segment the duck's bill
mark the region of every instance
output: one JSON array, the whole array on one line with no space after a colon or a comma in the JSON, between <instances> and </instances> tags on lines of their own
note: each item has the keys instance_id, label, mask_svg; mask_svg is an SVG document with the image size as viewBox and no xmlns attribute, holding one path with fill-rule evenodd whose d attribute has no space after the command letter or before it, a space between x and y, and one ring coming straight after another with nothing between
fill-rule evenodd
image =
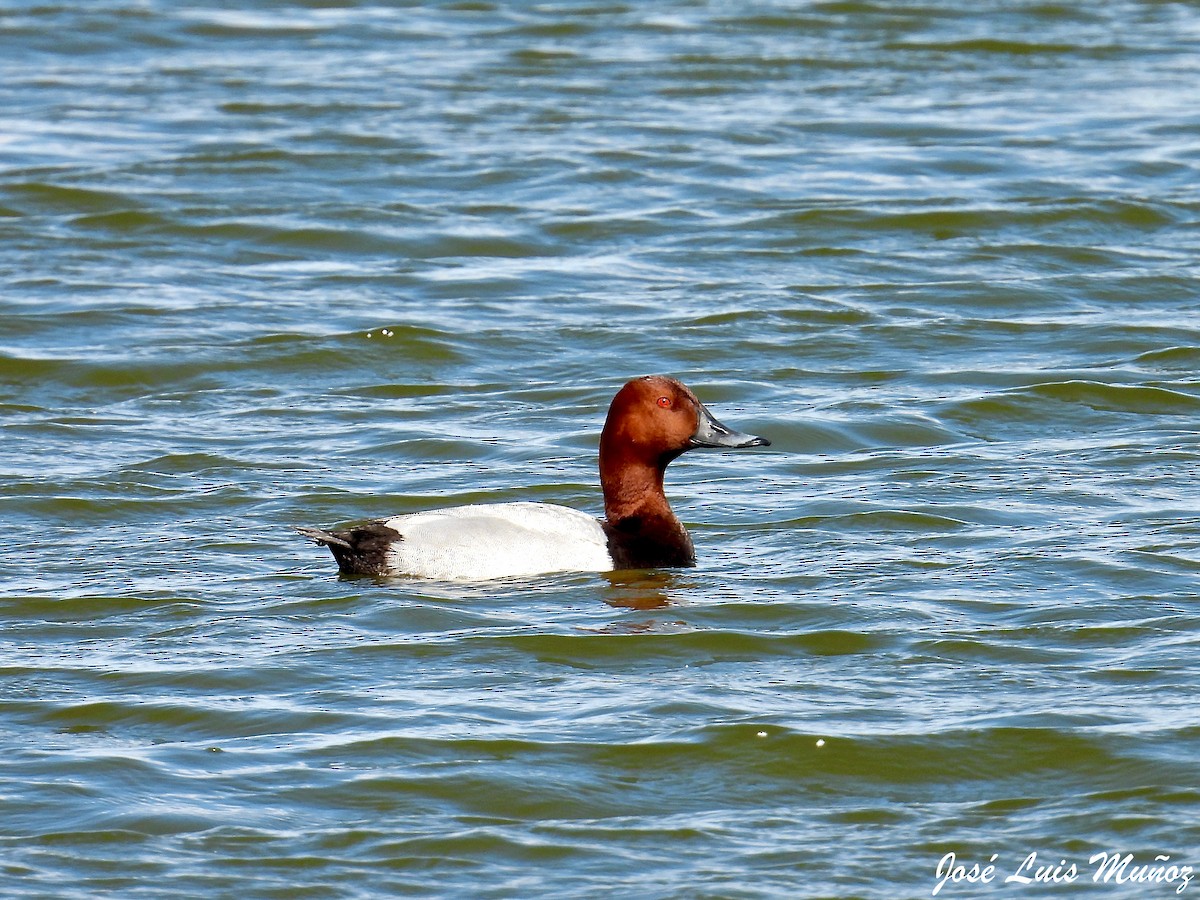
<instances>
[{"instance_id":1,"label":"duck's bill","mask_svg":"<svg viewBox=\"0 0 1200 900\"><path fill-rule=\"evenodd\" d=\"M714 418L703 405L699 405L700 414L698 427L690 440L690 446L696 448L702 447L736 449L765 446L770 446L770 441L765 438L737 431L726 426Z\"/></svg>"}]
</instances>

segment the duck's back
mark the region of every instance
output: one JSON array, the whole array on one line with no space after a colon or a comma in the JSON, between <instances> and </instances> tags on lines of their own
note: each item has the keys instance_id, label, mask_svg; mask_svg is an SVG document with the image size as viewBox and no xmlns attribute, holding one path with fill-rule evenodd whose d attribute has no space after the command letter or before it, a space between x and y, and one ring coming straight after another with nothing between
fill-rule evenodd
<instances>
[{"instance_id":1,"label":"duck's back","mask_svg":"<svg viewBox=\"0 0 1200 900\"><path fill-rule=\"evenodd\" d=\"M614 568L605 532L598 519L564 506L530 502L507 503L470 505L397 516L379 523L400 535L387 549L385 574L408 575L432 579L471 580L533 575L561 571L606 571Z\"/></svg>"}]
</instances>

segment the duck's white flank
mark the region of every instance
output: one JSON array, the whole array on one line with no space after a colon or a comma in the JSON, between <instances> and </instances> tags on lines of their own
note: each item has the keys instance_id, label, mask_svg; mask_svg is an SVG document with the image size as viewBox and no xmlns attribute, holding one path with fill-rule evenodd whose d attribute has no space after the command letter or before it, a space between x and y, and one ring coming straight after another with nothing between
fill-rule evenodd
<instances>
[{"instance_id":1,"label":"duck's white flank","mask_svg":"<svg viewBox=\"0 0 1200 900\"><path fill-rule=\"evenodd\" d=\"M392 572L437 580L480 580L568 571L607 571L614 568L605 533L599 521L583 512L557 505L532 502L469 505L393 517L382 523L400 533L403 538L389 545L388 565Z\"/></svg>"}]
</instances>

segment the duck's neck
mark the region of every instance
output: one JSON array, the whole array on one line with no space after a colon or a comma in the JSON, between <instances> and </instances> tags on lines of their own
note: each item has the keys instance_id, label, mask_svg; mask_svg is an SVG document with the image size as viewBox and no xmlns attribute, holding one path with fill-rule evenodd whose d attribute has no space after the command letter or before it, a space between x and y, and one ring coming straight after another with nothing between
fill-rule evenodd
<instances>
[{"instance_id":1,"label":"duck's neck","mask_svg":"<svg viewBox=\"0 0 1200 900\"><path fill-rule=\"evenodd\" d=\"M649 462L614 457L611 452L606 453L602 444L600 459L600 471L605 503L605 527L616 568L644 568L690 566L696 562L691 537L671 509L664 492L664 474L668 460Z\"/></svg>"}]
</instances>

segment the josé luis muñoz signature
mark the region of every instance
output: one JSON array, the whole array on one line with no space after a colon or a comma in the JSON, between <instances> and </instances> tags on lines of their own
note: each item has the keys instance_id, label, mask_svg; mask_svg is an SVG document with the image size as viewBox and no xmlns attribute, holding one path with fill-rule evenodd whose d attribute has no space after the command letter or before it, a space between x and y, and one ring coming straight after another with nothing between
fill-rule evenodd
<instances>
[{"instance_id":1,"label":"jos\u00e9 luis mu\u00f1oz signature","mask_svg":"<svg viewBox=\"0 0 1200 900\"><path fill-rule=\"evenodd\" d=\"M1088 859L1091 882L1107 884L1163 884L1175 887L1175 894L1183 894L1193 877L1193 866L1171 863L1169 855L1157 854L1152 863L1138 863L1132 853L1097 852ZM1020 885L1043 884L1071 884L1088 874L1078 864L1062 859L1057 863L1039 863L1038 852L1031 852L999 883ZM932 896L936 896L948 885L992 883L1002 875L997 866L998 854L993 854L986 864L961 862L953 851L943 854L937 865Z\"/></svg>"}]
</instances>

